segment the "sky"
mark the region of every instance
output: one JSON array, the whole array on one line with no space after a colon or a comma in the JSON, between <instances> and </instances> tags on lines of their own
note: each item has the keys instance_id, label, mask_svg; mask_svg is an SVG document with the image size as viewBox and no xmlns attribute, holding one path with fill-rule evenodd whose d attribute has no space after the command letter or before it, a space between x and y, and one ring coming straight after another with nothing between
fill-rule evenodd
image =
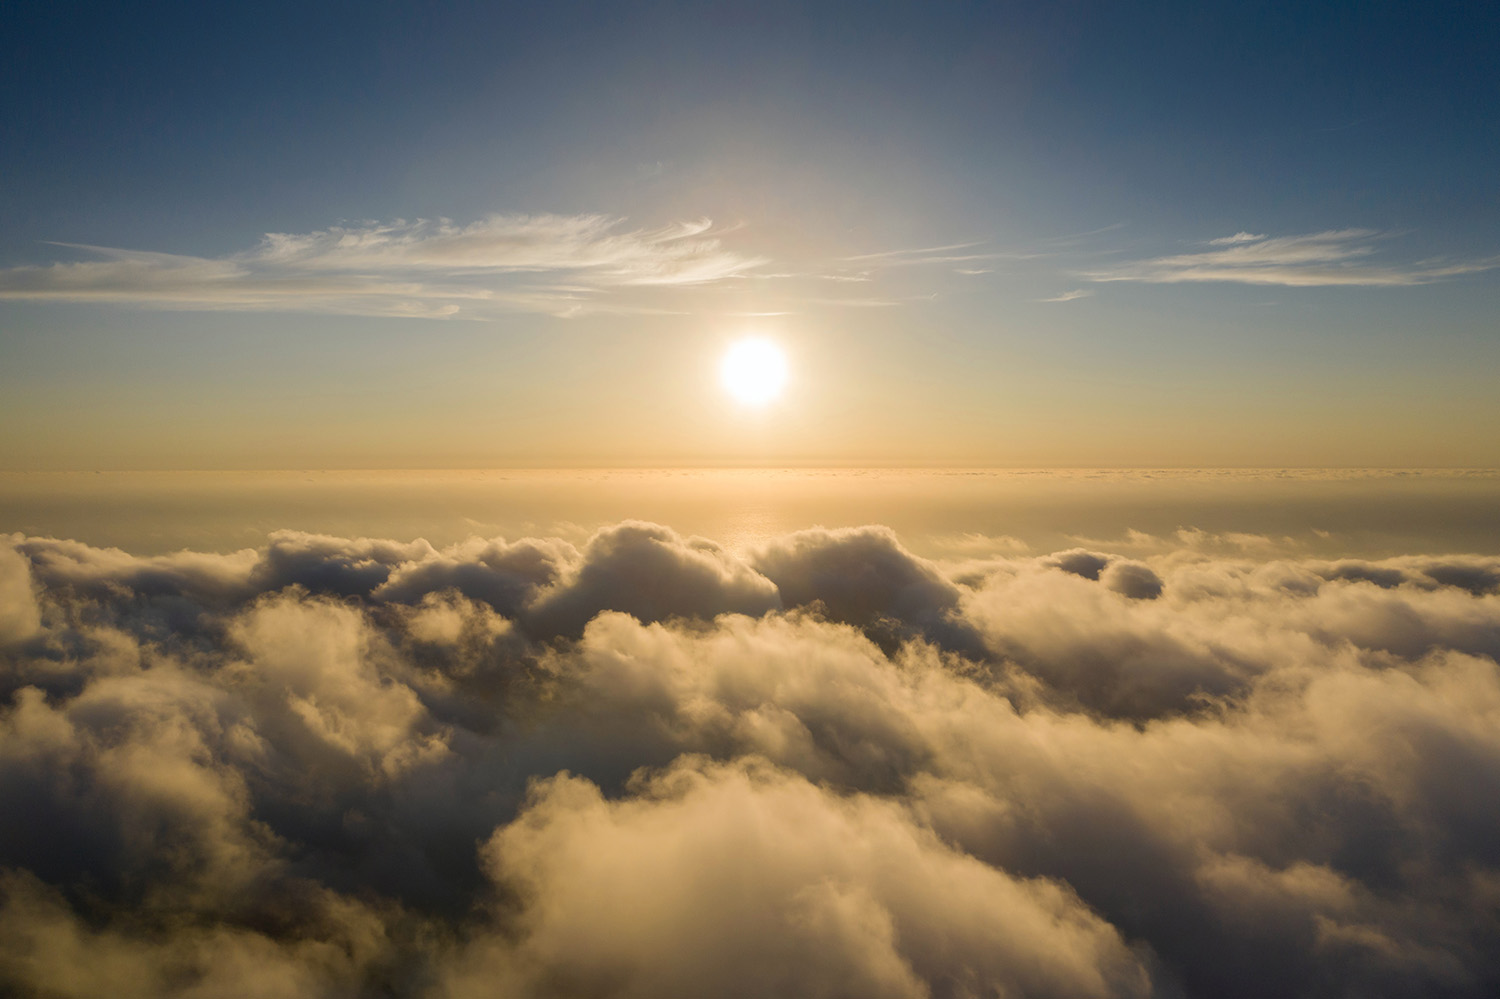
<instances>
[{"instance_id":1,"label":"sky","mask_svg":"<svg viewBox=\"0 0 1500 999\"><path fill-rule=\"evenodd\" d=\"M0 994L28 999L481 999L835 999L1489 998L1500 994L1500 101L1500 8L1491 3L303 3L0 4Z\"/></svg>"},{"instance_id":2,"label":"sky","mask_svg":"<svg viewBox=\"0 0 1500 999\"><path fill-rule=\"evenodd\" d=\"M7 6L0 105L0 417L8 428L0 455L6 469L481 467L585 465L1490 466L1500 461L1500 404L1493 393L1500 258L1500 82L1493 71L1500 21L1491 4L767 4L118 5L18 3ZM771 338L787 352L791 378L778 404L750 414L723 396L713 366L728 344L747 334Z\"/></svg>"}]
</instances>

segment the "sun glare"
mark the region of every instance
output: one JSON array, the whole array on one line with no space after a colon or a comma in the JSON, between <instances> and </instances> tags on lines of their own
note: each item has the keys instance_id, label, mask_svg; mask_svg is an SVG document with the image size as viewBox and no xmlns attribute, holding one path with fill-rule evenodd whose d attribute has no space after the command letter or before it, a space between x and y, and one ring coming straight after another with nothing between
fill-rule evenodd
<instances>
[{"instance_id":1,"label":"sun glare","mask_svg":"<svg viewBox=\"0 0 1500 999\"><path fill-rule=\"evenodd\" d=\"M787 379L787 366L785 354L779 346L767 339L753 338L735 342L723 357L720 368L722 383L729 393L740 402L751 405L764 405L779 395Z\"/></svg>"}]
</instances>

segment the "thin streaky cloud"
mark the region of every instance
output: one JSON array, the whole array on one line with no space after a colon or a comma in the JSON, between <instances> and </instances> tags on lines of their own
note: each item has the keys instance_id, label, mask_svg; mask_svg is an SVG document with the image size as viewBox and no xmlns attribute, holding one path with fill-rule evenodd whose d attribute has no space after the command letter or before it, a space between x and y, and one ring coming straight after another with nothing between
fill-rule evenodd
<instances>
[{"instance_id":1,"label":"thin streaky cloud","mask_svg":"<svg viewBox=\"0 0 1500 999\"><path fill-rule=\"evenodd\" d=\"M1074 289L1062 293L1056 296L1036 300L1045 303L1059 303L1073 301L1092 296L1093 292L1085 289Z\"/></svg>"},{"instance_id":2,"label":"thin streaky cloud","mask_svg":"<svg viewBox=\"0 0 1500 999\"><path fill-rule=\"evenodd\" d=\"M999 251L983 253L940 255L907 258L884 261L884 267L903 267L1011 261L1033 260L1053 256L1049 253L1017 251Z\"/></svg>"},{"instance_id":3,"label":"thin streaky cloud","mask_svg":"<svg viewBox=\"0 0 1500 999\"><path fill-rule=\"evenodd\" d=\"M214 258L68 243L52 244L80 250L98 259L0 269L0 298L82 302L113 302L165 309L301 311L348 314L484 318L500 311L528 311L567 316L582 312L661 311L617 299L624 290L709 285L746 275L767 261L725 247L710 219L689 220L651 229L623 230L621 218L602 215L494 215L465 226L443 219L338 226L308 233L269 233L253 249Z\"/></svg>"},{"instance_id":4,"label":"thin streaky cloud","mask_svg":"<svg viewBox=\"0 0 1500 999\"><path fill-rule=\"evenodd\" d=\"M761 279L787 279L804 278L839 283L867 283L878 280L884 272L894 269L928 267L946 267L959 275L972 276L994 273L998 261L1020 261L1051 257L1053 253L1018 250L982 250L978 252L958 252L986 247L986 240L882 251L837 258L827 270L804 273L758 271L744 276Z\"/></svg>"},{"instance_id":5,"label":"thin streaky cloud","mask_svg":"<svg viewBox=\"0 0 1500 999\"><path fill-rule=\"evenodd\" d=\"M943 256L935 256L911 261L912 264L944 264L1007 260L1028 260L1044 258L1052 255L1045 253L1013 251Z\"/></svg>"},{"instance_id":6,"label":"thin streaky cloud","mask_svg":"<svg viewBox=\"0 0 1500 999\"><path fill-rule=\"evenodd\" d=\"M1263 234L1254 234L1244 231L1240 231L1231 236L1217 238L1208 241L1209 245L1232 245L1260 241L1268 238Z\"/></svg>"},{"instance_id":7,"label":"thin streaky cloud","mask_svg":"<svg viewBox=\"0 0 1500 999\"><path fill-rule=\"evenodd\" d=\"M851 299L818 297L806 300L811 304L857 308L882 308L898 306L903 301L874 298L859 298Z\"/></svg>"},{"instance_id":8,"label":"thin streaky cloud","mask_svg":"<svg viewBox=\"0 0 1500 999\"><path fill-rule=\"evenodd\" d=\"M1086 231L1051 237L1044 240L1045 243L1057 245L1065 245L1095 236L1101 235L1124 228L1126 223L1118 222L1109 225Z\"/></svg>"},{"instance_id":9,"label":"thin streaky cloud","mask_svg":"<svg viewBox=\"0 0 1500 999\"><path fill-rule=\"evenodd\" d=\"M974 250L988 245L986 240L920 248L883 251L840 258L846 263L853 263L872 268L887 268L961 264L975 264L1003 260L1027 260L1045 257L1052 254L1042 252L1013 250L986 250L968 253L959 251Z\"/></svg>"},{"instance_id":10,"label":"thin streaky cloud","mask_svg":"<svg viewBox=\"0 0 1500 999\"><path fill-rule=\"evenodd\" d=\"M1206 242L1212 249L1129 262L1110 268L1081 273L1082 277L1097 282L1122 281L1152 283L1218 282L1299 287L1334 286L1413 286L1500 268L1500 256L1463 261L1429 260L1389 264L1372 263L1377 241L1388 235L1371 229L1352 228L1278 238L1242 232Z\"/></svg>"},{"instance_id":11,"label":"thin streaky cloud","mask_svg":"<svg viewBox=\"0 0 1500 999\"><path fill-rule=\"evenodd\" d=\"M891 250L850 256L842 258L847 261L877 261L902 260L910 258L926 259L935 255L973 248L984 245L985 241L977 241L951 244L929 247Z\"/></svg>"}]
</instances>

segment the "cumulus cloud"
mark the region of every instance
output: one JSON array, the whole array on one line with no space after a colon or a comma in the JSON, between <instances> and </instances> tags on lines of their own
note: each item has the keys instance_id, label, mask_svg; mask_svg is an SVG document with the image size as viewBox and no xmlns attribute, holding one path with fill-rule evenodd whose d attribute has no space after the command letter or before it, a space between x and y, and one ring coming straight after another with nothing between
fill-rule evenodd
<instances>
[{"instance_id":1,"label":"cumulus cloud","mask_svg":"<svg viewBox=\"0 0 1500 999\"><path fill-rule=\"evenodd\" d=\"M0 544L0 646L17 643L32 636L40 626L39 610L33 589L29 565L11 545Z\"/></svg>"},{"instance_id":2,"label":"cumulus cloud","mask_svg":"<svg viewBox=\"0 0 1500 999\"><path fill-rule=\"evenodd\" d=\"M1500 591L1500 558L1419 553L1383 560L1302 558L1290 549L1177 537L1035 555L1002 543L955 564L921 559L887 528L814 529L771 540L746 558L659 525L627 521L577 544L555 538L473 539L454 545L278 532L248 551L140 556L59 539L6 537L0 553L0 992L25 995L755 996L1493 995L1500 986Z\"/></svg>"},{"instance_id":3,"label":"cumulus cloud","mask_svg":"<svg viewBox=\"0 0 1500 999\"><path fill-rule=\"evenodd\" d=\"M535 785L522 817L498 831L481 850L490 876L537 902L524 913L518 946L481 946L458 967L449 994L547 995L608 993L621 996L770 995L915 997L964 994L978 984L998 995L1124 996L1148 994L1148 974L1117 932L1064 887L1044 879L1017 879L946 845L899 803L866 795L841 795L748 757L730 765L684 756L663 772L636 780L627 799L610 802L588 781L563 774Z\"/></svg>"},{"instance_id":4,"label":"cumulus cloud","mask_svg":"<svg viewBox=\"0 0 1500 999\"><path fill-rule=\"evenodd\" d=\"M1078 548L1055 554L1047 559L1045 564L1050 564L1068 573L1092 580L1098 580L1102 571L1110 563L1110 556L1094 552L1082 548Z\"/></svg>"},{"instance_id":5,"label":"cumulus cloud","mask_svg":"<svg viewBox=\"0 0 1500 999\"><path fill-rule=\"evenodd\" d=\"M566 316L589 310L660 310L660 305L620 296L624 290L710 284L747 274L766 261L725 247L707 219L648 229L625 229L623 219L601 215L493 215L464 226L445 219L338 226L309 233L270 233L253 249L213 258L60 243L96 259L0 269L0 298L123 303L170 309L285 310L357 315L480 318L506 311L530 311Z\"/></svg>"},{"instance_id":6,"label":"cumulus cloud","mask_svg":"<svg viewBox=\"0 0 1500 999\"><path fill-rule=\"evenodd\" d=\"M538 596L532 615L547 633L576 634L603 609L624 611L647 623L678 616L706 618L729 612L759 614L781 607L775 584L708 539L682 538L668 528L642 523L629 522L597 533L588 542L575 568Z\"/></svg>"},{"instance_id":7,"label":"cumulus cloud","mask_svg":"<svg viewBox=\"0 0 1500 999\"><path fill-rule=\"evenodd\" d=\"M1108 565L1100 575L1100 579L1109 589L1134 599L1154 599L1161 595L1163 587L1162 579L1149 566L1136 562L1117 560Z\"/></svg>"},{"instance_id":8,"label":"cumulus cloud","mask_svg":"<svg viewBox=\"0 0 1500 999\"><path fill-rule=\"evenodd\" d=\"M1274 237L1243 232L1207 241L1210 249L1134 261L1082 275L1097 282L1125 281L1150 283L1229 282L1258 285L1301 286L1401 286L1425 284L1500 267L1500 256L1474 260L1430 260L1385 264L1374 261L1379 240L1386 235L1375 230L1353 228L1298 235Z\"/></svg>"},{"instance_id":9,"label":"cumulus cloud","mask_svg":"<svg viewBox=\"0 0 1500 999\"><path fill-rule=\"evenodd\" d=\"M773 581L789 606L815 606L835 619L858 625L872 634L880 632L893 639L908 637L916 632L963 646L969 641L969 628L953 614L961 594L957 585L942 574L937 566L907 551L889 528L865 527L834 530L816 529L794 533L761 548L752 559L755 568Z\"/></svg>"}]
</instances>

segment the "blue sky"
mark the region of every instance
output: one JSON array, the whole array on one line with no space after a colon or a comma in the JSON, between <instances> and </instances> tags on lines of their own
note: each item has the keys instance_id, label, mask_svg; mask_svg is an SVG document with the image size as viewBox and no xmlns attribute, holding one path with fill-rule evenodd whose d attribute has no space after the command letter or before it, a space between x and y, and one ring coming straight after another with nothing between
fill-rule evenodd
<instances>
[{"instance_id":1,"label":"blue sky","mask_svg":"<svg viewBox=\"0 0 1500 999\"><path fill-rule=\"evenodd\" d=\"M1492 397L1500 313L1500 14L1486 4L558 4L538 5L9 5L0 61L0 381L5 467L255 467L747 462L1058 464L1500 464L1500 409ZM784 406L748 420L711 391L712 357L745 331L784 342L795 372Z\"/></svg>"}]
</instances>

